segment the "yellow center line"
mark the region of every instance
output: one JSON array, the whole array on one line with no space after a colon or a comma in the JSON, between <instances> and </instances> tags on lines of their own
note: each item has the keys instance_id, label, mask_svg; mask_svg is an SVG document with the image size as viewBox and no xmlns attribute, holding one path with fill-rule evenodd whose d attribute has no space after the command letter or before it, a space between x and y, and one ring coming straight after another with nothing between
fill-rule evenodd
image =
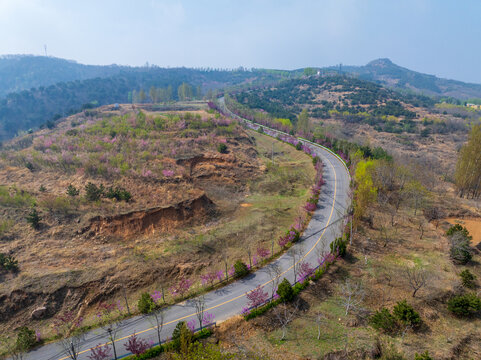
<instances>
[{"instance_id":1,"label":"yellow center line","mask_svg":"<svg viewBox=\"0 0 481 360\"><path fill-rule=\"evenodd\" d=\"M278 276L260 285L261 288L267 285L285 274L298 264L310 254L317 246L320 241L324 235L331 221L332 216L334 212L337 190L337 175L334 167L331 161L327 158L326 158L330 165L334 173L334 191L332 207L328 220L325 227L320 236L316 242L313 246L298 262L292 265ZM208 311L219 307L234 301L245 296L247 293L233 298L219 304L213 306L204 310L204 311ZM198 312L193 313L168 322L162 325L164 326L169 325L173 323L181 321L198 314ZM134 333L136 334L142 334L156 329L158 327L156 326L150 328ZM113 342L118 342L128 338L133 335L131 333L130 335L117 339ZM93 348L89 348L78 353L78 355L85 353L91 350ZM111 343L110 340L109 342L95 346L95 348L107 345ZM58 359L60 360L65 360L70 358L68 356Z\"/></svg>"}]
</instances>

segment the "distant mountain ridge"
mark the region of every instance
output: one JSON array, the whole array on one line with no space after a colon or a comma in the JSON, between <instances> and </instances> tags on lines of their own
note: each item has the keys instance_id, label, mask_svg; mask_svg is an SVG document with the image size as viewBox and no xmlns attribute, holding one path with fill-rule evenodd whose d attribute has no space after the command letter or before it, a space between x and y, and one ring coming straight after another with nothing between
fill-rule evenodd
<instances>
[{"instance_id":1,"label":"distant mountain ridge","mask_svg":"<svg viewBox=\"0 0 481 360\"><path fill-rule=\"evenodd\" d=\"M182 68L138 67L122 68L116 75L60 82L46 86L44 85L21 91L9 93L0 100L0 141L13 137L17 132L36 128L45 123L79 111L83 108L91 106L132 102L135 93L143 92L143 99L133 100L140 102L151 101L150 88L158 89L162 88L166 90L170 87L169 101L180 99L178 88L185 83L191 87L200 88L201 94L213 89L218 89L240 84L251 84L257 81L263 85L270 81L278 81L283 75L273 72L260 70L246 71L242 69L231 71L209 69L205 70ZM186 98L192 98L194 94L189 94Z\"/></svg>"},{"instance_id":2,"label":"distant mountain ridge","mask_svg":"<svg viewBox=\"0 0 481 360\"><path fill-rule=\"evenodd\" d=\"M426 74L413 71L395 64L390 59L384 58L374 60L363 66L342 66L342 71L348 73L355 74L361 79L375 82L384 86L400 90L405 90L417 92L426 95L445 97L452 97L464 100L470 98L481 98L481 84L467 83L461 81L439 78L433 75ZM326 69L334 70L338 68L330 67Z\"/></svg>"},{"instance_id":3,"label":"distant mountain ridge","mask_svg":"<svg viewBox=\"0 0 481 360\"><path fill-rule=\"evenodd\" d=\"M67 60L53 57L28 55L5 55L0 57L0 99L9 93L22 91L43 86L44 87L58 83L79 80L84 80L98 77L103 78L112 76L118 74L121 70L130 68L116 65L100 66L102 65L86 65L78 63L72 60Z\"/></svg>"},{"instance_id":4,"label":"distant mountain ridge","mask_svg":"<svg viewBox=\"0 0 481 360\"><path fill-rule=\"evenodd\" d=\"M204 91L235 86L265 86L270 83L300 77L307 69L291 70L254 69L247 71L242 68L231 71L209 69L165 68L154 66L135 67L112 65L105 66L80 64L74 61L44 56L21 55L0 56L0 141L10 138L21 130L33 129L55 118L78 111L83 105L91 103L102 105L118 102L130 102L132 93L143 89L147 94L152 86L158 88L171 86L173 90L173 101L177 98L177 87L185 82L200 88ZM342 72L352 74L362 80L370 81L397 90L419 93L439 97L455 97L460 99L481 98L481 85L443 79L409 70L392 63L389 59L377 59L363 66L342 66ZM338 73L339 67L317 68L325 73Z\"/></svg>"},{"instance_id":5,"label":"distant mountain ridge","mask_svg":"<svg viewBox=\"0 0 481 360\"><path fill-rule=\"evenodd\" d=\"M9 93L24 91L33 88L44 87L62 82L110 77L126 71L134 71L144 68L114 65L85 65L69 60L47 56L21 55L5 55L0 57L0 98L4 97ZM354 74L361 79L375 82L384 86L400 90L411 91L437 97L452 97L464 100L470 98L481 98L481 84L466 83L461 81L444 79L431 75L410 70L393 63L390 59L381 58L372 61L362 66L342 66L342 72ZM321 69L331 71L339 71L337 65Z\"/></svg>"}]
</instances>

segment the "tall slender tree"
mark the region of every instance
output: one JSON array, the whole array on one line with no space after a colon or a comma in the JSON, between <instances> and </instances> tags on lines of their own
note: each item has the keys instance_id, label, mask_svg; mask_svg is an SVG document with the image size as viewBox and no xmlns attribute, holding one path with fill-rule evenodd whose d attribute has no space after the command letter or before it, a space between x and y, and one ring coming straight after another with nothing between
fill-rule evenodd
<instances>
[{"instance_id":1,"label":"tall slender tree","mask_svg":"<svg viewBox=\"0 0 481 360\"><path fill-rule=\"evenodd\" d=\"M178 88L178 97L180 101L192 99L192 88L189 84L185 83L182 83Z\"/></svg>"},{"instance_id":2,"label":"tall slender tree","mask_svg":"<svg viewBox=\"0 0 481 360\"><path fill-rule=\"evenodd\" d=\"M151 100L154 104L158 102L158 93L156 88L154 87L156 86L151 86L150 90L149 91L149 96Z\"/></svg>"},{"instance_id":3,"label":"tall slender tree","mask_svg":"<svg viewBox=\"0 0 481 360\"><path fill-rule=\"evenodd\" d=\"M147 97L145 92L142 88L139 92L139 95L138 95L140 103L144 103L146 99L146 97Z\"/></svg>"},{"instance_id":4,"label":"tall slender tree","mask_svg":"<svg viewBox=\"0 0 481 360\"><path fill-rule=\"evenodd\" d=\"M469 135L468 141L460 150L456 168L455 181L461 197L470 196L473 198L479 198L481 194L481 124L474 125Z\"/></svg>"},{"instance_id":5,"label":"tall slender tree","mask_svg":"<svg viewBox=\"0 0 481 360\"><path fill-rule=\"evenodd\" d=\"M310 123L307 109L303 109L299 116L298 115L297 127L297 131L304 134L308 134L310 131Z\"/></svg>"}]
</instances>

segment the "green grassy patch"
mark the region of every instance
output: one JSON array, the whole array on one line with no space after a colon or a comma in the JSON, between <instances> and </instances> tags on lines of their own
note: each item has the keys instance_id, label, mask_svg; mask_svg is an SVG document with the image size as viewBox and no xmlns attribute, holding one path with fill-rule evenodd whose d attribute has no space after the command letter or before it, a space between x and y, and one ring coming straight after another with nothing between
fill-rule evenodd
<instances>
[{"instance_id":1,"label":"green grassy patch","mask_svg":"<svg viewBox=\"0 0 481 360\"><path fill-rule=\"evenodd\" d=\"M23 190L18 189L14 187L0 186L0 206L25 207L32 206L35 202L35 198L27 192Z\"/></svg>"},{"instance_id":2,"label":"green grassy patch","mask_svg":"<svg viewBox=\"0 0 481 360\"><path fill-rule=\"evenodd\" d=\"M372 339L374 334L372 330L366 327L349 328L345 326L346 317L344 316L345 310L340 304L339 297L333 296L311 308L293 321L288 327L286 339L280 342L281 333L280 329L267 333L266 338L271 344L284 350L308 358L316 358L329 352L340 350L346 348L346 341L348 348L358 348L372 343ZM321 320L321 332L318 340L318 326L316 318L319 311L322 315Z\"/></svg>"}]
</instances>

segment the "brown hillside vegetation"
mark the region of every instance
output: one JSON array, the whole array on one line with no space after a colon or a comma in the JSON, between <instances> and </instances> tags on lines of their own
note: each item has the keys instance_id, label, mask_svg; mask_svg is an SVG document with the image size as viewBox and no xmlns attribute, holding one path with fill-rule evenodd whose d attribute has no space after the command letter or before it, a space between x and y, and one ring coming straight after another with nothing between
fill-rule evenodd
<instances>
[{"instance_id":1,"label":"brown hillside vegetation","mask_svg":"<svg viewBox=\"0 0 481 360\"><path fill-rule=\"evenodd\" d=\"M295 312L294 320L287 325L285 339L279 321L279 314L274 308L251 321L238 320L221 327L219 337L228 349L259 352L273 358L314 359L413 359L416 353L428 352L433 359L481 359L481 310L457 316L448 305L459 296L470 295L480 298L481 250L479 246L479 229L481 222L481 204L479 199L460 198L453 182L459 147L466 141L469 128L480 119L478 112L464 118L452 112L464 112L463 107L438 104L434 107L423 107L401 99L398 105L411 112L399 115L379 116L374 113L394 99L376 96L370 106L363 106L367 111L363 115L352 100L362 93L361 88L347 90L339 86L319 88L305 86L285 87L248 92L237 96L238 102L268 105L273 109L307 109L310 114L310 132L318 139L325 136L345 139L373 147L380 146L389 151L394 159L364 159L361 151L350 155L354 189L354 235L346 257L329 269L328 273L300 294L297 305L287 305L287 311ZM404 301L419 314L420 322L414 325L392 318L374 323L373 316L381 311L391 313ZM470 258L462 261L457 256L458 246L446 232L454 224L465 226L473 239L468 241ZM255 106L253 111L232 101L228 104L238 112L262 121L269 117ZM475 277L473 283L467 285L460 275L467 271ZM330 102L346 110L322 111L328 104L321 101ZM274 108L276 95L284 95L283 103ZM378 95L390 95L389 91L373 87ZM285 107L287 95L292 95L290 105Z\"/></svg>"},{"instance_id":2,"label":"brown hillside vegetation","mask_svg":"<svg viewBox=\"0 0 481 360\"><path fill-rule=\"evenodd\" d=\"M465 225L474 230L481 223L481 211L472 208L471 203L444 192L445 184L437 183L437 190L432 191L416 214L412 202L405 198L392 220L392 204L382 200L385 195L393 197L402 193L397 179L393 190L383 191L378 177L374 184L379 187L378 200L370 205L363 220L358 224L353 241L345 258L339 261L319 280L311 284L289 308L298 307L294 320L287 326L286 338L281 340L281 331L275 309L269 310L266 314L249 321L240 318L230 320L220 326L216 336L227 351L262 354L271 359L413 359L415 354L428 351L433 359L477 359L481 357L481 320L479 313L468 317L455 316L448 309L447 303L453 296L472 292L479 293L481 273L481 250L473 246L473 259L464 266L454 262L450 257L450 243L445 231L455 222ZM420 314L421 322L418 326L399 325L393 333L374 330L370 320L377 310L385 308L392 312L397 303L405 300ZM359 284L362 291L354 295L361 301L346 314L347 284ZM459 274L466 268L477 277L474 289L463 287ZM409 277L414 273L422 273L426 280L413 297L413 285ZM435 206L442 218L430 219L430 211ZM411 173L410 177L418 177Z\"/></svg>"},{"instance_id":3,"label":"brown hillside vegetation","mask_svg":"<svg viewBox=\"0 0 481 360\"><path fill-rule=\"evenodd\" d=\"M243 92L232 97L238 102L229 102L230 109L249 116L260 122L271 116L270 123L276 123L276 117L288 117L292 120L299 116L302 109L308 110L310 120L310 130L316 137L329 136L375 147L381 146L392 154L410 158L421 166L436 170L439 175L452 176L454 172L458 150L466 140L470 128L481 121L481 111L458 105L443 103L437 103L433 100L419 95L401 94L375 84L348 76L331 76L315 76L283 82L273 87ZM296 128L305 132L305 128ZM258 111L255 116L252 111ZM292 127L284 129L289 131Z\"/></svg>"},{"instance_id":4,"label":"brown hillside vegetation","mask_svg":"<svg viewBox=\"0 0 481 360\"><path fill-rule=\"evenodd\" d=\"M199 290L199 274L223 269L223 258L231 265L240 258L247 262L247 247L255 253L258 247L270 248L271 237L277 237L290 225L309 196L307 189L311 186L315 173L311 158L290 146L278 142L266 136L244 130L235 122L204 110L168 112L134 110L130 105L121 105L118 110L106 107L77 114L58 124L55 129L46 129L5 144L0 156L0 252L13 255L19 262L19 272L0 272L0 330L12 331L24 324L41 331L45 337L51 336L50 319L60 311L75 310L88 318L98 301L124 301L124 292L133 311L140 292L166 289L187 275L195 281L192 291ZM103 195L96 199L88 198L86 186L90 182L98 189L104 186ZM35 230L26 220L34 207L41 218ZM41 316L32 317L33 310L44 307ZM80 192L66 194L70 185ZM275 164L270 162L273 141Z\"/></svg>"}]
</instances>

